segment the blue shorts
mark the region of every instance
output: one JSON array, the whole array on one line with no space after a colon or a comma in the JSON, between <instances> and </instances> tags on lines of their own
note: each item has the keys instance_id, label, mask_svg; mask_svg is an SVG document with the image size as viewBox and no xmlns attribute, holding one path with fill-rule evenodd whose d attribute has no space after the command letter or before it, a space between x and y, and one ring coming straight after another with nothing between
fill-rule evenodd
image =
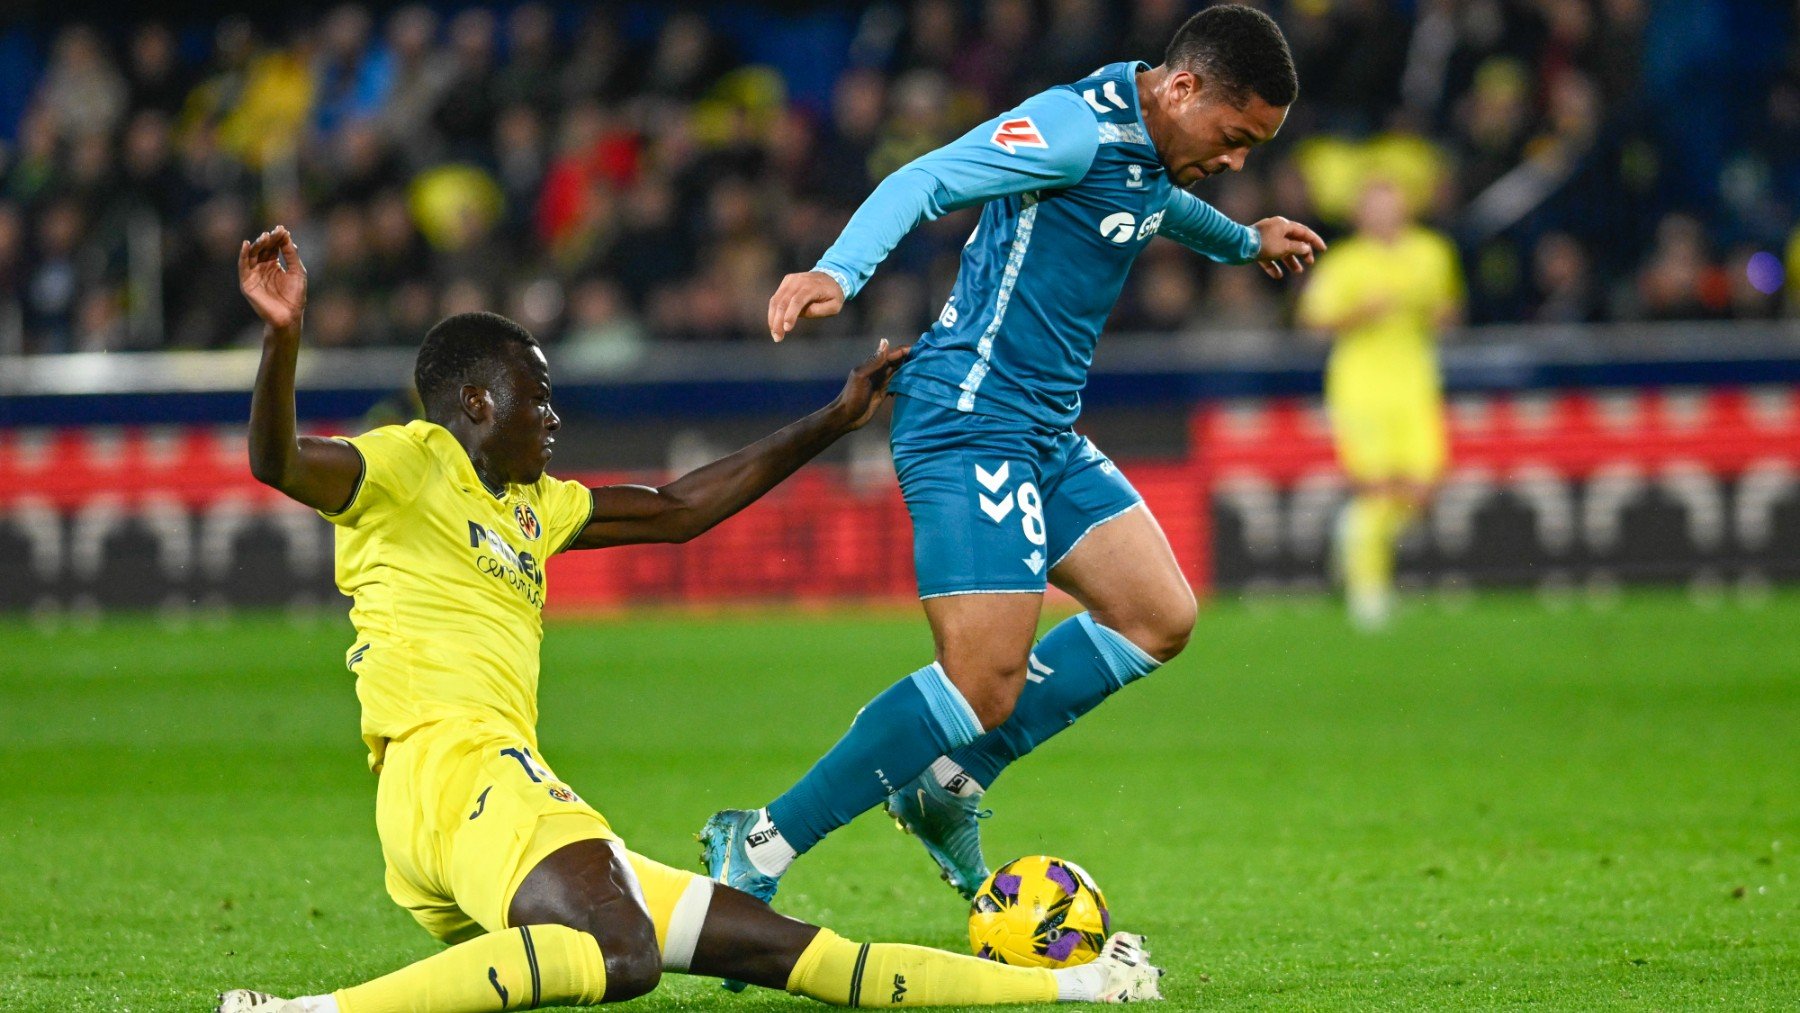
<instances>
[{"instance_id":1,"label":"blue shorts","mask_svg":"<svg viewBox=\"0 0 1800 1013\"><path fill-rule=\"evenodd\" d=\"M1090 440L1067 429L1050 429L1025 420L962 412L911 396L896 396L890 444L900 486L913 523L916 581L921 599L964 593L1043 592L1050 572L1089 531L1141 503L1141 497L1110 460Z\"/></svg>"}]
</instances>

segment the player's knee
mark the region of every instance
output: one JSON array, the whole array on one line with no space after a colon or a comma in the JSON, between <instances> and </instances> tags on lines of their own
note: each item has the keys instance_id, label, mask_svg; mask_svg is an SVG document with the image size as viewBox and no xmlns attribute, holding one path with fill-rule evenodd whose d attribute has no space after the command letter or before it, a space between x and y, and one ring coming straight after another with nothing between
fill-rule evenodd
<instances>
[{"instance_id":1,"label":"player's knee","mask_svg":"<svg viewBox=\"0 0 1800 1013\"><path fill-rule=\"evenodd\" d=\"M1140 642L1139 646L1158 661L1166 663L1182 652L1189 643L1197 621L1197 603L1191 591L1184 590L1167 598L1152 616L1145 634L1146 643Z\"/></svg>"},{"instance_id":2,"label":"player's knee","mask_svg":"<svg viewBox=\"0 0 1800 1013\"><path fill-rule=\"evenodd\" d=\"M953 675L952 680L956 685L984 730L991 730L1005 722L1012 712L1025 679L1025 666L1021 663L1014 672L995 667L985 670L976 678L958 679Z\"/></svg>"},{"instance_id":3,"label":"player's knee","mask_svg":"<svg viewBox=\"0 0 1800 1013\"><path fill-rule=\"evenodd\" d=\"M1022 653L1017 656L988 647L982 650L941 652L938 660L948 678L969 705L984 730L991 730L1006 720L1010 715L1026 680L1028 654Z\"/></svg>"},{"instance_id":4,"label":"player's knee","mask_svg":"<svg viewBox=\"0 0 1800 1013\"><path fill-rule=\"evenodd\" d=\"M993 693L969 701L983 730L989 731L1004 723L1011 715L1017 701L1017 693L1005 694Z\"/></svg>"},{"instance_id":5,"label":"player's knee","mask_svg":"<svg viewBox=\"0 0 1800 1013\"><path fill-rule=\"evenodd\" d=\"M1125 614L1114 615L1098 610L1094 614L1095 620L1117 632L1161 664L1170 661L1188 645L1197 621L1197 604L1192 592L1185 588L1160 596L1155 602L1135 608Z\"/></svg>"},{"instance_id":6,"label":"player's knee","mask_svg":"<svg viewBox=\"0 0 1800 1013\"><path fill-rule=\"evenodd\" d=\"M662 972L662 955L655 939L654 928L646 919L642 926L607 926L599 933L588 930L599 940L607 975L605 1001L609 1003L629 1000L649 993L658 986Z\"/></svg>"}]
</instances>

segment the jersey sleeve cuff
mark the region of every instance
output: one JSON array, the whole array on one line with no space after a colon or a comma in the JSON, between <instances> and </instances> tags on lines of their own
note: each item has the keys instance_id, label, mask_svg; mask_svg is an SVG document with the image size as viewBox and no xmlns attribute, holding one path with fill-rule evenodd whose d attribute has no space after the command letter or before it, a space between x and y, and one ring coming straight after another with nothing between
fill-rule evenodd
<instances>
[{"instance_id":1,"label":"jersey sleeve cuff","mask_svg":"<svg viewBox=\"0 0 1800 1013\"><path fill-rule=\"evenodd\" d=\"M316 510L319 515L334 523L344 523L350 520L349 514L358 505L357 501L368 478L368 461L361 449L352 440L342 437L333 438L349 447L357 453L361 464L359 474L348 499L339 509L332 511Z\"/></svg>"},{"instance_id":2,"label":"jersey sleeve cuff","mask_svg":"<svg viewBox=\"0 0 1800 1013\"><path fill-rule=\"evenodd\" d=\"M557 555L571 549L593 519L597 504L593 498L593 492L591 487L588 491L589 501L589 509L585 518L563 541L561 545L551 555Z\"/></svg>"},{"instance_id":3,"label":"jersey sleeve cuff","mask_svg":"<svg viewBox=\"0 0 1800 1013\"><path fill-rule=\"evenodd\" d=\"M846 302L852 298L855 293L848 274L836 268L821 264L815 266L813 270L829 277L838 285Z\"/></svg>"},{"instance_id":4,"label":"jersey sleeve cuff","mask_svg":"<svg viewBox=\"0 0 1800 1013\"><path fill-rule=\"evenodd\" d=\"M1261 248L1261 235L1255 227L1247 225L1238 226L1244 230L1244 237L1240 247L1242 251L1238 263L1247 264L1255 262Z\"/></svg>"}]
</instances>

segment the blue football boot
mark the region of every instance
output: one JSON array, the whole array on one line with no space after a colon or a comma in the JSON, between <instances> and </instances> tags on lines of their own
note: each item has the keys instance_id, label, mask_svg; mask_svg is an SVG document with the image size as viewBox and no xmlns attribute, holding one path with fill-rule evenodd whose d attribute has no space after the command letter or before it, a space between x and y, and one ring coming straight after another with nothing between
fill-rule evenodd
<instances>
[{"instance_id":1,"label":"blue football boot","mask_svg":"<svg viewBox=\"0 0 1800 1013\"><path fill-rule=\"evenodd\" d=\"M756 810L725 809L714 814L706 822L698 835L702 848L702 860L710 878L767 902L771 901L777 890L780 879L761 873L749 859L747 837L760 815Z\"/></svg>"},{"instance_id":2,"label":"blue football boot","mask_svg":"<svg viewBox=\"0 0 1800 1013\"><path fill-rule=\"evenodd\" d=\"M992 816L992 811L980 808L982 792L969 790L973 783L965 780L967 774L958 774L946 788L930 769L887 798L886 809L902 830L919 838L940 869L942 878L967 900L972 898L989 873L982 851L978 821Z\"/></svg>"}]
</instances>

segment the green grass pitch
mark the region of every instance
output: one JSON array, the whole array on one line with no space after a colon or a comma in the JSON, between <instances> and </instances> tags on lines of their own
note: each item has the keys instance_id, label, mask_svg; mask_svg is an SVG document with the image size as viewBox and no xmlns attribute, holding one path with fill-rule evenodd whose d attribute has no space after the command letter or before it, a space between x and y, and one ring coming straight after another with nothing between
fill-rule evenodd
<instances>
[{"instance_id":1,"label":"green grass pitch","mask_svg":"<svg viewBox=\"0 0 1800 1013\"><path fill-rule=\"evenodd\" d=\"M1145 933L1167 970L1168 1009L1800 1009L1800 593L1779 592L1757 605L1698 605L1679 594L1628 594L1609 608L1482 595L1456 608L1420 604L1386 637L1355 636L1324 601L1211 607L1188 653L1019 765L990 794L989 857L1049 851L1083 862L1107 891L1118 924ZM344 621L265 617L171 630L141 619L48 633L14 619L0 629L0 1010L204 1010L225 986L311 992L371 977L431 952L434 944L384 894L372 816L374 780L363 768ZM549 760L642 852L686 865L697 853L691 834L715 807L766 802L838 735L862 701L927 657L928 633L913 609L846 612L648 613L552 625L545 644L542 743ZM963 948L963 910L916 845L872 813L801 861L784 885L781 906L846 934ZM810 1002L767 991L734 997L699 979L673 978L636 1008L810 1009Z\"/></svg>"}]
</instances>

